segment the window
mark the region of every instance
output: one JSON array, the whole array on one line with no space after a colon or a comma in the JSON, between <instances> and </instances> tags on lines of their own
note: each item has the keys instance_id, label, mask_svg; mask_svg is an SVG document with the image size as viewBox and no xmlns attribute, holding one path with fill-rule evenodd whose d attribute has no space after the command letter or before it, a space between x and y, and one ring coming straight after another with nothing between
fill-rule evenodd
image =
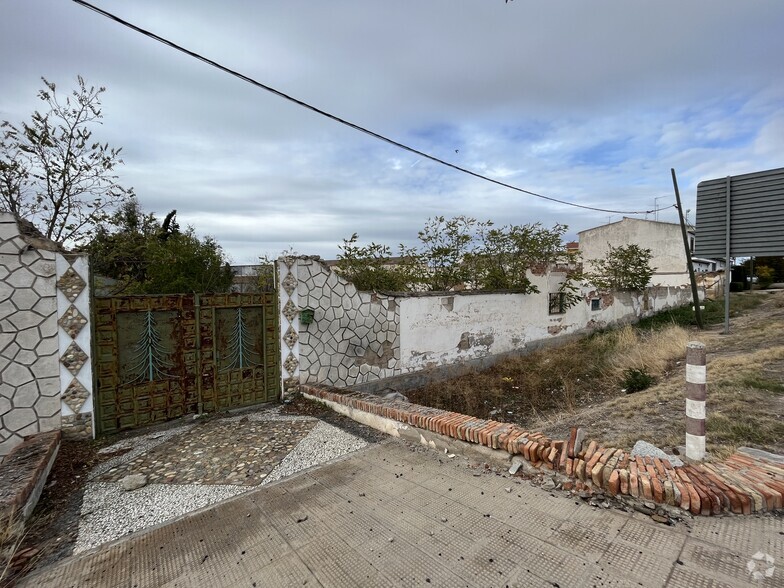
<instances>
[{"instance_id":1,"label":"window","mask_svg":"<svg viewBox=\"0 0 784 588\"><path fill-rule=\"evenodd\" d=\"M591 302L591 311L597 311L601 310L601 303L600 299L592 299Z\"/></svg>"},{"instance_id":2,"label":"window","mask_svg":"<svg viewBox=\"0 0 784 588\"><path fill-rule=\"evenodd\" d=\"M561 292L562 293L549 293L549 315L564 314L566 311L565 297L565 293Z\"/></svg>"}]
</instances>

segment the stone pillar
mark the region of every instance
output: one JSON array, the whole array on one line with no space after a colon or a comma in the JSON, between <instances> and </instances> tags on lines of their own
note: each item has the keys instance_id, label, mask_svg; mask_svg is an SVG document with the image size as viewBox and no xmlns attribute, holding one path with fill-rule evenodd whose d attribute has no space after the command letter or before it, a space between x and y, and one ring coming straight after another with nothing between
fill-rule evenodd
<instances>
[{"instance_id":1,"label":"stone pillar","mask_svg":"<svg viewBox=\"0 0 784 588\"><path fill-rule=\"evenodd\" d=\"M55 292L55 244L22 232L13 215L0 212L0 457L5 455L28 435L59 429L61 425L59 391L56 297Z\"/></svg>"},{"instance_id":2,"label":"stone pillar","mask_svg":"<svg viewBox=\"0 0 784 588\"><path fill-rule=\"evenodd\" d=\"M299 359L299 336L300 312L297 288L298 284L298 259L293 256L284 256L277 260L276 267L279 282L278 289L280 314L279 321L281 342L280 346L281 356L281 395L283 400L297 392L300 378Z\"/></svg>"},{"instance_id":3,"label":"stone pillar","mask_svg":"<svg viewBox=\"0 0 784 588\"><path fill-rule=\"evenodd\" d=\"M57 280L58 336L60 355L60 388L62 423L62 429L64 437L94 438L93 407L93 381L91 355L91 319L89 273L88 259L86 255L63 253L58 253L56 259Z\"/></svg>"},{"instance_id":4,"label":"stone pillar","mask_svg":"<svg viewBox=\"0 0 784 588\"><path fill-rule=\"evenodd\" d=\"M706 413L706 352L704 343L692 341L687 344L686 363L686 455L688 459L699 461L704 459L705 455Z\"/></svg>"}]
</instances>

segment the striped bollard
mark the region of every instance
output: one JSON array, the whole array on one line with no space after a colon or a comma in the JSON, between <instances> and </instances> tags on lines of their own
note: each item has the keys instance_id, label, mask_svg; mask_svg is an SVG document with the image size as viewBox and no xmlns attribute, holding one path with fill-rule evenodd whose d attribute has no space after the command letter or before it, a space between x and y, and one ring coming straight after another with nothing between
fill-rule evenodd
<instances>
[{"instance_id":1,"label":"striped bollard","mask_svg":"<svg viewBox=\"0 0 784 588\"><path fill-rule=\"evenodd\" d=\"M686 363L686 457L691 460L700 461L705 458L706 411L705 407L706 395L706 352L704 343L693 341L687 344Z\"/></svg>"}]
</instances>

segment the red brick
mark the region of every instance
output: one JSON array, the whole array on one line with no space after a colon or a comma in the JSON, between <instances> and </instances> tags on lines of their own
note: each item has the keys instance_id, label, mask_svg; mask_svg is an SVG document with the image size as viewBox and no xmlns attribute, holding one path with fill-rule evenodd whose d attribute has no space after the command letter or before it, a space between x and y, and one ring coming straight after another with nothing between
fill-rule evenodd
<instances>
[{"instance_id":1,"label":"red brick","mask_svg":"<svg viewBox=\"0 0 784 588\"><path fill-rule=\"evenodd\" d=\"M606 464L609 459L614 455L617 450L616 448L608 448L603 451L601 456L599 460L600 463L605 464Z\"/></svg>"},{"instance_id":2,"label":"red brick","mask_svg":"<svg viewBox=\"0 0 784 588\"><path fill-rule=\"evenodd\" d=\"M583 457L583 458L587 463L591 459L596 451L598 444L594 441L590 441L588 446Z\"/></svg>"},{"instance_id":3,"label":"red brick","mask_svg":"<svg viewBox=\"0 0 784 588\"><path fill-rule=\"evenodd\" d=\"M630 466L629 490L631 495L636 498L640 496L639 484L638 467L636 463L632 462Z\"/></svg>"},{"instance_id":4,"label":"red brick","mask_svg":"<svg viewBox=\"0 0 784 588\"><path fill-rule=\"evenodd\" d=\"M573 458L575 455L574 449L577 433L577 427L571 427L570 430L567 443L567 448L566 453L568 457Z\"/></svg>"},{"instance_id":5,"label":"red brick","mask_svg":"<svg viewBox=\"0 0 784 588\"><path fill-rule=\"evenodd\" d=\"M598 452L594 452L590 460L586 460L586 469L590 471L598 462L599 464L599 459L601 458L601 454Z\"/></svg>"},{"instance_id":6,"label":"red brick","mask_svg":"<svg viewBox=\"0 0 784 588\"><path fill-rule=\"evenodd\" d=\"M566 476L572 477L576 475L575 464L576 460L572 458L567 457L565 461L565 468L564 468Z\"/></svg>"},{"instance_id":7,"label":"red brick","mask_svg":"<svg viewBox=\"0 0 784 588\"><path fill-rule=\"evenodd\" d=\"M653 490L650 478L646 472L639 471L638 475L642 492L642 496L646 499L650 500L654 500Z\"/></svg>"},{"instance_id":8,"label":"red brick","mask_svg":"<svg viewBox=\"0 0 784 588\"><path fill-rule=\"evenodd\" d=\"M558 466L558 471L566 471L566 465L569 459L568 454L568 450L564 447L561 451Z\"/></svg>"},{"instance_id":9,"label":"red brick","mask_svg":"<svg viewBox=\"0 0 784 588\"><path fill-rule=\"evenodd\" d=\"M590 472L593 483L600 488L602 488L603 482L603 471L604 465L598 461L593 467Z\"/></svg>"},{"instance_id":10,"label":"red brick","mask_svg":"<svg viewBox=\"0 0 784 588\"><path fill-rule=\"evenodd\" d=\"M578 478L584 483L586 479L586 462L582 459L577 459L576 461L575 472Z\"/></svg>"},{"instance_id":11,"label":"red brick","mask_svg":"<svg viewBox=\"0 0 784 588\"><path fill-rule=\"evenodd\" d=\"M630 495L630 475L628 469L619 469L620 485L620 493L624 495Z\"/></svg>"},{"instance_id":12,"label":"red brick","mask_svg":"<svg viewBox=\"0 0 784 588\"><path fill-rule=\"evenodd\" d=\"M620 475L618 470L613 470L610 476L607 488L609 492L612 496L617 496L620 492Z\"/></svg>"},{"instance_id":13,"label":"red brick","mask_svg":"<svg viewBox=\"0 0 784 588\"><path fill-rule=\"evenodd\" d=\"M666 474L664 465L661 459L657 458L654 458L654 466L658 475L659 475L660 479L664 480L666 478Z\"/></svg>"}]
</instances>

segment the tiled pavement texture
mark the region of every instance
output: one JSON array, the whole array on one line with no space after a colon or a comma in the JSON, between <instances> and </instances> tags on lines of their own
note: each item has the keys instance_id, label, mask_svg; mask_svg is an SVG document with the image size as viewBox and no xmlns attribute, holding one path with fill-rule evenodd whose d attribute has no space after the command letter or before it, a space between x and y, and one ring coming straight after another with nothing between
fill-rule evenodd
<instances>
[{"instance_id":1,"label":"tiled pavement texture","mask_svg":"<svg viewBox=\"0 0 784 588\"><path fill-rule=\"evenodd\" d=\"M784 523L771 515L751 516L702 517L674 526L659 525L643 515L592 507L559 493L548 493L517 478L502 476L392 439L353 454L347 458L282 481L60 563L27 579L23 586L48 587L251 586L514 586L527 587L650 586L723 587L784 585ZM754 582L751 571L764 572L781 562L770 577ZM769 555L774 563L752 557L760 553Z\"/></svg>"}]
</instances>

